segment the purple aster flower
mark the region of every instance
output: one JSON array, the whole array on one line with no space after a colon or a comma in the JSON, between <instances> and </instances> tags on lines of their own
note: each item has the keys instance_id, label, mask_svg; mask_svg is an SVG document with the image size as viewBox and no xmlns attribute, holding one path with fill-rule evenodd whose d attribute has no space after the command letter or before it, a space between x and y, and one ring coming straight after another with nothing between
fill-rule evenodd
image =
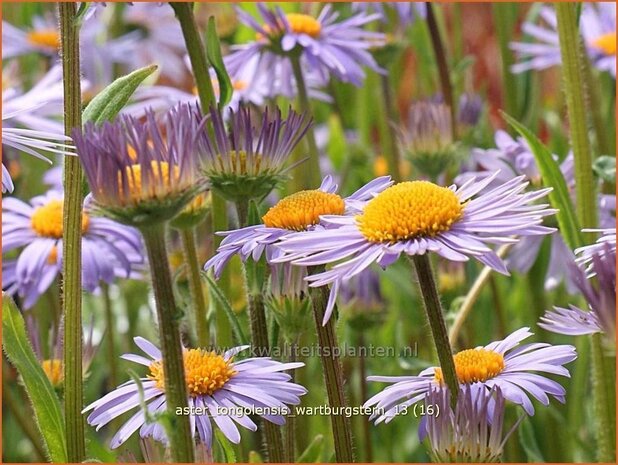
<instances>
[{"instance_id":1,"label":"purple aster flower","mask_svg":"<svg viewBox=\"0 0 618 465\"><path fill-rule=\"evenodd\" d=\"M593 244L581 247L574 251L577 256L576 263L587 269L585 270L593 275L593 268L591 264L594 255L602 256L608 251L615 254L616 252L616 228L594 229L585 229L584 232L596 232L601 234L601 237Z\"/></svg>"},{"instance_id":2,"label":"purple aster flower","mask_svg":"<svg viewBox=\"0 0 618 465\"><path fill-rule=\"evenodd\" d=\"M580 20L580 29L588 55L595 67L602 71L607 71L616 77L616 11L615 3L607 2L596 3L584 3ZM546 25L539 25L527 22L522 27L522 31L537 41L538 43L514 42L509 45L518 54L522 61L512 66L512 72L519 73L531 70L542 70L562 63L557 28L556 12L552 7L544 6L540 11L539 16Z\"/></svg>"},{"instance_id":3,"label":"purple aster flower","mask_svg":"<svg viewBox=\"0 0 618 465\"><path fill-rule=\"evenodd\" d=\"M541 319L540 327L553 332L570 335L578 335L598 333L604 333L608 341L615 343L616 305L616 251L611 249L609 243L604 243L603 248L591 256L590 270L592 275L596 277L596 285L592 283L592 276L587 276L583 270L571 263L570 271L578 289L585 298L589 307L589 312L572 305L568 308L554 307L554 310L546 312Z\"/></svg>"},{"instance_id":4,"label":"purple aster flower","mask_svg":"<svg viewBox=\"0 0 618 465\"><path fill-rule=\"evenodd\" d=\"M427 181L402 182L386 189L367 202L360 213L354 216L330 215L322 217L323 228L282 238L277 246L284 252L274 262L289 262L302 266L335 264L330 270L307 277L311 288L333 283L328 310L332 310L340 283L353 277L375 263L385 268L397 260L402 254L410 256L434 252L449 260L463 262L472 257L500 273L508 274L505 265L489 245L517 243L515 236L542 235L552 233L555 229L542 226L543 218L556 212L535 201L547 195L550 189L523 193L528 184L521 176L483 192L498 173L480 181L472 179L460 186L442 187Z\"/></svg>"},{"instance_id":5,"label":"purple aster flower","mask_svg":"<svg viewBox=\"0 0 618 465\"><path fill-rule=\"evenodd\" d=\"M301 231L311 231L323 229L320 223L321 215L328 215L348 213L358 213L364 203L371 199L376 192L380 192L392 184L391 178L387 176L378 178L360 188L349 196L344 198L337 194L338 186L334 184L330 176L326 176L318 189L297 192L282 199L262 217L263 224L250 226L236 230L216 233L225 236L216 253L204 266L205 270L214 269L215 276L219 276L230 259L237 253L244 262L250 257L257 262L265 252L266 262L271 263L282 255L277 245L283 238L294 235ZM324 325L328 322L334 306L334 302L324 316Z\"/></svg>"},{"instance_id":6,"label":"purple aster flower","mask_svg":"<svg viewBox=\"0 0 618 465\"><path fill-rule=\"evenodd\" d=\"M165 114L160 125L153 112L148 112L143 121L124 115L111 122L107 122L99 126L88 124L83 130L74 129L73 138L92 192L89 198L92 203L92 208L117 221L134 226L142 226L172 219L198 194L206 189L205 181L198 177L197 162L197 150L198 136L203 130L206 119L201 117L200 113L186 103L176 107Z\"/></svg>"},{"instance_id":7,"label":"purple aster flower","mask_svg":"<svg viewBox=\"0 0 618 465\"><path fill-rule=\"evenodd\" d=\"M347 320L351 327L359 331L366 331L373 326L378 325L384 322L386 315L386 303L381 291L379 275L373 268L368 268L363 271L349 280L342 282L341 288L339 294L339 300L342 308Z\"/></svg>"},{"instance_id":8,"label":"purple aster flower","mask_svg":"<svg viewBox=\"0 0 618 465\"><path fill-rule=\"evenodd\" d=\"M213 189L217 191L226 198L233 201L256 199L260 199L267 195L282 181L286 179L286 171L290 168L285 166L287 160L312 123L311 119L304 115L290 110L286 119L282 118L281 112L278 108L273 112L266 110L261 117L260 125L255 125L249 108L243 106L236 112L230 111L229 123L226 128L223 113L211 108L210 117L214 130L214 138L204 130L200 139L202 160L201 169L208 178Z\"/></svg>"},{"instance_id":9,"label":"purple aster flower","mask_svg":"<svg viewBox=\"0 0 618 465\"><path fill-rule=\"evenodd\" d=\"M227 351L221 355L200 349L184 349L184 366L192 435L197 434L201 443L210 449L212 445L213 428L212 421L232 443L240 443L240 433L236 424L254 432L258 427L248 415L254 414L278 425L286 424L284 416L290 411L288 405L300 404L300 397L307 392L305 388L290 381L292 377L284 371L303 367L304 363L280 363L267 357L249 358L234 362L234 356L250 347L242 346ZM141 438L151 437L158 441L168 443L162 426L151 419L158 414L166 411L166 400L161 351L147 340L137 336L134 343L147 355L125 354L121 358L150 368L148 375L140 379L143 398L147 405L148 415L141 408L121 427L111 440L110 448L117 448L139 429ZM99 429L126 412L139 407L141 403L140 387L135 381L129 381L85 408L84 412L92 410L87 419L88 423Z\"/></svg>"},{"instance_id":10,"label":"purple aster flower","mask_svg":"<svg viewBox=\"0 0 618 465\"><path fill-rule=\"evenodd\" d=\"M61 66L55 65L28 92L21 92L10 71L6 71L9 87L3 89L2 100L2 144L15 149L29 154L44 161L51 163L41 152L61 154L72 153L71 139L64 134L64 128L60 118L63 113L63 91ZM13 186L8 171L3 168L3 189ZM3 78L6 76L3 69Z\"/></svg>"},{"instance_id":11,"label":"purple aster flower","mask_svg":"<svg viewBox=\"0 0 618 465\"><path fill-rule=\"evenodd\" d=\"M389 21L389 12L393 12L402 26L406 26L412 24L418 19L424 19L426 15L426 8L423 2L353 2L352 7L353 11L367 14L372 11L380 15L380 20L385 23Z\"/></svg>"},{"instance_id":12,"label":"purple aster flower","mask_svg":"<svg viewBox=\"0 0 618 465\"><path fill-rule=\"evenodd\" d=\"M332 75L344 82L349 82L357 86L361 85L365 76L363 69L365 66L377 72L385 72L378 65L368 50L373 47L383 45L386 37L380 33L362 30L363 26L379 17L379 15L356 14L350 18L337 22L339 15L329 4L324 7L317 18L307 15L295 13L286 14L279 8L270 10L260 3L258 7L264 24L260 24L250 15L239 9L238 13L241 21L256 31L257 37L253 43L234 47L228 62L230 74L237 75L246 64L258 69L268 69L270 73L277 71L273 78L281 83L294 82L290 57L294 54L300 54L301 66L308 76L316 76L323 84L327 83ZM259 61L264 61L265 65L253 61L257 55Z\"/></svg>"},{"instance_id":13,"label":"purple aster flower","mask_svg":"<svg viewBox=\"0 0 618 465\"><path fill-rule=\"evenodd\" d=\"M6 59L30 53L39 53L49 56L56 56L60 47L60 38L57 20L52 13L45 16L34 16L32 19L32 24L30 29L26 31L20 29L3 20L2 23L2 58Z\"/></svg>"},{"instance_id":14,"label":"purple aster flower","mask_svg":"<svg viewBox=\"0 0 618 465\"><path fill-rule=\"evenodd\" d=\"M504 398L509 401L522 406L528 415L533 415L535 410L530 397L534 398L544 405L549 405L549 395L564 404L566 391L560 384L538 373L552 374L569 377L569 372L563 365L576 359L577 355L574 347L569 345L552 345L545 343L532 343L517 347L520 342L532 335L528 328L524 327L512 333L503 340L490 343L484 347L465 350L454 355L455 366L460 388L460 396L466 396L464 391L467 386L472 390L485 388L486 392L498 387ZM415 376L369 376L367 380L392 384L365 402L364 406L380 409L371 418L377 424L392 421L401 410L425 400L435 388L449 389L444 384L440 367L429 367Z\"/></svg>"},{"instance_id":15,"label":"purple aster flower","mask_svg":"<svg viewBox=\"0 0 618 465\"><path fill-rule=\"evenodd\" d=\"M23 306L27 309L33 306L38 299L51 285L62 270L63 230L62 216L63 206L63 193L58 191L50 191L43 195L35 197L28 203L11 197L2 200L2 250L3 254L16 249L22 249L14 265L3 268L4 284L11 283L11 289L24 299ZM115 223L111 220L94 216L86 209L82 214L82 287L92 293L98 288L101 282L111 283L118 277L129 278L134 266L143 261L141 240L138 232L131 228Z\"/></svg>"},{"instance_id":16,"label":"purple aster flower","mask_svg":"<svg viewBox=\"0 0 618 465\"><path fill-rule=\"evenodd\" d=\"M425 410L434 413L423 416L419 428L419 437L422 442L427 436L430 446L430 453L434 462L469 462L484 463L499 462L502 455L504 444L519 424L519 420L504 437L502 433L505 409L505 399L499 387L488 389L474 385L464 385L461 390L457 405L453 412L447 390L432 387L425 398Z\"/></svg>"},{"instance_id":17,"label":"purple aster flower","mask_svg":"<svg viewBox=\"0 0 618 465\"><path fill-rule=\"evenodd\" d=\"M504 131L497 130L494 137L496 148L482 149L476 148L472 150L468 169L455 178L455 182L464 182L474 177L484 178L493 174L497 170L501 170L493 185L497 186L501 182L505 182L512 179L516 176L524 175L533 186L542 184L541 176L534 156L527 142L522 137L514 138ZM577 290L568 273L568 266L574 259L573 253L568 247L560 235L552 235L551 240L549 266L546 273L545 284L545 289L550 290L565 282L567 291L573 293ZM528 272L535 262L541 248L544 238L539 236L531 236L522 239L519 243L514 246L506 260L508 269L523 273ZM600 218L600 223L602 227L615 224L615 196L600 194L598 198ZM574 157L569 153L560 166L561 171L570 190L574 193L575 187L575 180L573 168Z\"/></svg>"},{"instance_id":18,"label":"purple aster flower","mask_svg":"<svg viewBox=\"0 0 618 465\"><path fill-rule=\"evenodd\" d=\"M6 167L2 163L2 193L6 193L7 192L12 193L14 189L14 186L12 180L8 171Z\"/></svg>"}]
</instances>

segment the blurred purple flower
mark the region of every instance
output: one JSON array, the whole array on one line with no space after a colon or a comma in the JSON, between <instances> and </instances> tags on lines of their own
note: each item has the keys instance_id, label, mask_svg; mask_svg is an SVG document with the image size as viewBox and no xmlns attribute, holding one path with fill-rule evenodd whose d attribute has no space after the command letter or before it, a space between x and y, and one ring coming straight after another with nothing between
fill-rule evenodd
<instances>
[{"instance_id":1,"label":"blurred purple flower","mask_svg":"<svg viewBox=\"0 0 618 465\"><path fill-rule=\"evenodd\" d=\"M566 390L557 382L534 372L570 377L569 371L563 366L577 358L575 347L568 345L552 345L545 343L532 343L516 348L520 342L532 335L528 328L524 327L512 333L503 340L493 342L485 346L458 352L454 357L457 375L460 385L460 395L465 396L464 388L474 390L485 388L486 392L498 387L505 399L523 407L527 415L534 415L535 410L529 396L534 398L546 406L550 403L548 395L553 397L561 403L565 402ZM384 422L389 423L404 409L419 402L426 400L432 391L439 387L448 393L448 389L443 383L441 369L437 367L429 367L415 376L368 376L369 381L382 382L392 384L365 402L364 406L381 409L369 418L377 424Z\"/></svg>"},{"instance_id":2,"label":"blurred purple flower","mask_svg":"<svg viewBox=\"0 0 618 465\"><path fill-rule=\"evenodd\" d=\"M232 358L250 346L240 346L227 351L222 355L200 349L184 349L185 377L189 394L188 400L192 435L198 435L200 442L210 449L212 445L213 429L212 420L230 442L240 443L240 433L235 423L254 432L258 427L244 411L255 409L256 415L278 425L285 424L284 412L289 411L288 405L300 404L300 397L307 392L305 388L290 381L292 377L284 371L303 367L304 363L281 363L266 357L249 358L236 362ZM165 386L163 378L162 357L160 350L144 338L136 337L133 341L147 355L125 354L122 358L149 368L149 375L140 379L141 388L135 381L127 382L85 408L84 412L92 410L87 419L88 423L99 429L121 415L140 406L143 399L147 404L147 413L141 408L120 428L111 440L110 448L117 448L139 429L141 438L150 437L167 444L164 428L153 420L158 413L163 413L166 408ZM204 378L204 373L211 376ZM270 409L272 413L264 413Z\"/></svg>"},{"instance_id":3,"label":"blurred purple flower","mask_svg":"<svg viewBox=\"0 0 618 465\"><path fill-rule=\"evenodd\" d=\"M33 306L38 299L50 286L62 270L63 230L62 219L63 193L59 191L49 191L45 194L35 197L28 203L12 197L4 198L2 202L2 254L22 248L13 265L9 264L3 267L4 286L10 286L10 290L19 294L24 299L23 306L27 309ZM82 287L92 293L99 287L101 282L111 283L118 277L129 278L136 265L143 264L141 239L137 231L104 218L92 216L86 209L82 214Z\"/></svg>"},{"instance_id":4,"label":"blurred purple flower","mask_svg":"<svg viewBox=\"0 0 618 465\"><path fill-rule=\"evenodd\" d=\"M357 14L350 18L337 22L339 13L332 10L330 5L325 6L317 18L302 14L294 13L286 14L279 8L271 10L261 3L258 6L264 25L259 24L250 14L238 9L238 13L241 21L256 31L257 39L253 42L235 47L227 62L229 73L237 78L246 69L252 69L251 76L245 75L244 79L251 83L262 72L267 72L272 86L269 92L272 96L280 94L293 95L296 87L291 61L292 54L300 54L301 65L307 81L316 81L324 85L334 76L341 81L360 86L364 80L365 74L363 70L365 66L377 72L385 72L378 65L368 50L373 47L383 45L386 37L380 33L362 30L362 26L380 17L376 15Z\"/></svg>"},{"instance_id":5,"label":"blurred purple flower","mask_svg":"<svg viewBox=\"0 0 618 465\"><path fill-rule=\"evenodd\" d=\"M534 203L548 194L549 189L526 193L522 193L528 184L522 175L483 193L497 174L480 181L472 179L460 186L442 187L426 181L403 182L386 189L365 204L360 214L352 216L326 215L321 218L324 227L283 238L276 246L284 252L275 262L291 262L298 266L334 265L330 270L307 277L311 287L317 287L333 283L327 312L331 311L341 282L349 279L375 263L385 268L395 262L402 254L411 256L434 252L449 260L463 262L472 257L500 273L509 274L505 266L490 245L518 242L512 236L532 236L549 234L556 230L541 225L543 218L556 213L545 204Z\"/></svg>"},{"instance_id":6,"label":"blurred purple flower","mask_svg":"<svg viewBox=\"0 0 618 465\"><path fill-rule=\"evenodd\" d=\"M393 11L402 26L407 26L413 23L418 19L424 19L426 15L426 7L424 3L420 2L352 2L352 10L356 12L361 12L367 14L372 11L380 16L382 22L389 22L389 12Z\"/></svg>"},{"instance_id":7,"label":"blurred purple flower","mask_svg":"<svg viewBox=\"0 0 618 465\"><path fill-rule=\"evenodd\" d=\"M600 2L596 3L583 3L580 21L580 29L589 58L597 69L610 72L612 76L616 77L616 5L612 2ZM561 59L556 14L554 8L547 6L541 8L539 15L545 24L545 26L527 22L522 27L522 31L530 36L538 42L534 43L522 42L512 42L510 46L518 55L522 61L512 66L512 73L519 73L531 70L541 70L561 64Z\"/></svg>"}]
</instances>

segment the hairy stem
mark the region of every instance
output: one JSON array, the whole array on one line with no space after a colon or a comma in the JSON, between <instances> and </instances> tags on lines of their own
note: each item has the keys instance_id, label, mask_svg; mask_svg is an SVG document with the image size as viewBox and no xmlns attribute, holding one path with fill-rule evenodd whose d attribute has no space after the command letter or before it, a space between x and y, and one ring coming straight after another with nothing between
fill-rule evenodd
<instances>
[{"instance_id":1,"label":"hairy stem","mask_svg":"<svg viewBox=\"0 0 618 465\"><path fill-rule=\"evenodd\" d=\"M166 248L164 223L141 229L144 239L149 261L155 298L162 355L167 411L172 425L170 439L170 446L173 462L189 463L194 461L194 446L190 428L189 417L185 415L177 415L177 409L183 409L188 406L187 391L185 380L183 351L181 341L178 321L180 317L173 295L173 285Z\"/></svg>"},{"instance_id":2,"label":"hairy stem","mask_svg":"<svg viewBox=\"0 0 618 465\"><path fill-rule=\"evenodd\" d=\"M320 354L329 404L335 413L331 415L331 419L336 461L346 463L355 462L353 446L351 422L349 418L341 414L341 410L347 407L347 401L345 395L343 370L338 354L338 343L335 328L335 320L332 316L324 327L322 323L328 299L328 290L326 286L317 288L310 288L310 294L320 350Z\"/></svg>"},{"instance_id":3,"label":"hairy stem","mask_svg":"<svg viewBox=\"0 0 618 465\"><path fill-rule=\"evenodd\" d=\"M308 166L300 167L296 169L296 176L293 177L301 183L297 189L314 188L320 184L321 176L319 161L319 154L313 126L310 126L305 136L307 141L309 155ZM311 110L308 93L300 61L300 55L296 54L290 58L297 87L298 96L300 111L310 115Z\"/></svg>"},{"instance_id":4,"label":"hairy stem","mask_svg":"<svg viewBox=\"0 0 618 465\"><path fill-rule=\"evenodd\" d=\"M64 164L63 246L63 258L62 262L63 274L62 299L64 318L64 334L63 355L65 390L65 408L68 462L82 462L85 458L84 420L81 412L83 407L82 344L81 234L82 230L82 171L78 157L66 156ZM81 98L79 44L79 28L76 21L76 3L59 2L59 7L64 93L65 134L69 135L74 127L81 127Z\"/></svg>"},{"instance_id":5,"label":"hairy stem","mask_svg":"<svg viewBox=\"0 0 618 465\"><path fill-rule=\"evenodd\" d=\"M194 228L180 230L185 262L187 267L190 291L193 305L193 317L196 327L198 346L204 348L209 347L209 328L207 315L208 311L204 294L204 290L202 284L201 274L195 238L195 232Z\"/></svg>"},{"instance_id":6,"label":"hairy stem","mask_svg":"<svg viewBox=\"0 0 618 465\"><path fill-rule=\"evenodd\" d=\"M449 390L452 408L455 409L459 390L454 361L443 315L443 311L428 254L422 255L415 255L412 259L418 276L419 286L423 300L424 306L431 330L438 357L443 378Z\"/></svg>"}]
</instances>

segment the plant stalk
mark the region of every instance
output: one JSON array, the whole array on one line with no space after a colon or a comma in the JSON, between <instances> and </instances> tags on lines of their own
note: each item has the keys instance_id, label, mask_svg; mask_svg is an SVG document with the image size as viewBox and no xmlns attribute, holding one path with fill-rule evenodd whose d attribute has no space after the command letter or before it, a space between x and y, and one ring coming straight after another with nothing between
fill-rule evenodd
<instances>
[{"instance_id":1,"label":"plant stalk","mask_svg":"<svg viewBox=\"0 0 618 465\"><path fill-rule=\"evenodd\" d=\"M341 413L347 406L344 387L344 377L341 362L337 354L339 347L335 330L335 319L331 318L324 327L322 323L328 299L328 288L324 286L317 288L310 288L310 295L317 333L321 360L323 366L325 383L329 404L334 413L331 417L331 421L335 451L336 462L350 463L355 461L353 446L351 422L349 418Z\"/></svg>"},{"instance_id":2,"label":"plant stalk","mask_svg":"<svg viewBox=\"0 0 618 465\"><path fill-rule=\"evenodd\" d=\"M207 314L208 312L202 284L201 273L197 251L194 228L180 230L181 239L182 243L185 262L187 266L189 284L193 307L193 316L196 327L198 346L206 349L210 343L208 318Z\"/></svg>"},{"instance_id":3,"label":"plant stalk","mask_svg":"<svg viewBox=\"0 0 618 465\"><path fill-rule=\"evenodd\" d=\"M449 107L451 118L451 134L453 140L457 140L456 115L456 111L452 84L446 56L446 50L439 30L434 11L432 2L426 2L427 14L426 18L432 45L434 52L438 69L440 84L445 104Z\"/></svg>"},{"instance_id":4,"label":"plant stalk","mask_svg":"<svg viewBox=\"0 0 618 465\"><path fill-rule=\"evenodd\" d=\"M308 166L300 166L296 168L296 175L293 177L301 183L297 186L297 190L312 188L316 188L320 183L321 179L321 173L319 161L319 154L313 126L310 126L305 134L309 153ZM299 107L301 112L312 115L307 87L301 67L300 58L300 54L294 54L290 58L297 87Z\"/></svg>"},{"instance_id":5,"label":"plant stalk","mask_svg":"<svg viewBox=\"0 0 618 465\"><path fill-rule=\"evenodd\" d=\"M64 164L63 244L63 282L61 295L64 315L64 332L63 355L65 390L65 409L67 448L67 458L69 462L82 462L85 458L85 445L84 420L82 415L83 403L82 350L82 304L81 263L82 205L82 170L78 157L66 156ZM58 2L59 7L64 93L65 134L70 135L73 128L81 126L81 101L79 39L79 27L76 20L77 12L75 3Z\"/></svg>"},{"instance_id":6,"label":"plant stalk","mask_svg":"<svg viewBox=\"0 0 618 465\"><path fill-rule=\"evenodd\" d=\"M158 224L140 229L144 239L149 261L155 298L162 355L167 410L172 425L170 439L170 446L173 462L189 463L194 461L194 445L190 428L189 417L185 415L177 415L177 409L183 409L188 406L187 391L185 379L183 351L178 323L180 315L175 303L173 292L173 287L165 240L165 224Z\"/></svg>"},{"instance_id":7,"label":"plant stalk","mask_svg":"<svg viewBox=\"0 0 618 465\"><path fill-rule=\"evenodd\" d=\"M459 388L454 361L443 315L443 311L428 254L412 256L412 261L414 265L418 276L419 286L423 300L424 306L431 329L434 342L438 356L443 378L449 390L452 408L455 409Z\"/></svg>"}]
</instances>

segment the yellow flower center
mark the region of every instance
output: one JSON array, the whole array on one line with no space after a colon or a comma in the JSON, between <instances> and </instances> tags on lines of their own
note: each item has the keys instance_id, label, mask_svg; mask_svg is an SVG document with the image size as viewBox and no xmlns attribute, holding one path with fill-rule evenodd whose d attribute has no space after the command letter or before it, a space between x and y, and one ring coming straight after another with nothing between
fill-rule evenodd
<instances>
[{"instance_id":1,"label":"yellow flower center","mask_svg":"<svg viewBox=\"0 0 618 465\"><path fill-rule=\"evenodd\" d=\"M401 182L387 189L368 202L362 214L356 216L358 228L368 241L377 243L386 242L393 243L406 240L420 236L434 236L451 228L452 224L461 218L463 214L463 206L453 191L426 181Z\"/></svg>"},{"instance_id":2,"label":"yellow flower center","mask_svg":"<svg viewBox=\"0 0 618 465\"><path fill-rule=\"evenodd\" d=\"M292 32L298 34L306 34L313 38L317 38L321 32L321 23L310 15L295 13L290 13L285 16ZM279 36L282 32L276 31L278 33L273 33L272 28L268 25L264 25L263 28L269 36ZM258 41L264 36L260 33L256 34ZM279 23L279 28L283 31L284 29L284 25Z\"/></svg>"},{"instance_id":3,"label":"yellow flower center","mask_svg":"<svg viewBox=\"0 0 618 465\"><path fill-rule=\"evenodd\" d=\"M169 164L166 162L151 161L151 171L145 181L140 164L136 164L126 167L128 190L130 199L135 201L158 197L160 194L164 194L170 191L171 185ZM173 173L174 181L178 180L180 171L178 166L174 166ZM122 197L123 189L120 172L118 176L119 190Z\"/></svg>"},{"instance_id":4,"label":"yellow flower center","mask_svg":"<svg viewBox=\"0 0 618 465\"><path fill-rule=\"evenodd\" d=\"M235 151L237 150L231 150L225 157L221 155L218 156L218 160L221 172L230 172L239 175L255 174L259 172L261 167L262 157L260 154L253 154L252 161L252 166L248 166L247 159L247 153L243 150Z\"/></svg>"},{"instance_id":5,"label":"yellow flower center","mask_svg":"<svg viewBox=\"0 0 618 465\"><path fill-rule=\"evenodd\" d=\"M41 364L43 370L45 374L50 381L53 386L59 386L63 381L63 365L61 359L50 359L48 360L44 360Z\"/></svg>"},{"instance_id":6,"label":"yellow flower center","mask_svg":"<svg viewBox=\"0 0 618 465\"><path fill-rule=\"evenodd\" d=\"M38 236L59 239L63 237L63 202L60 200L53 200L45 205L36 208L31 218L31 227ZM87 232L89 224L89 218L86 214L82 212L82 234Z\"/></svg>"},{"instance_id":7,"label":"yellow flower center","mask_svg":"<svg viewBox=\"0 0 618 465\"><path fill-rule=\"evenodd\" d=\"M320 215L340 215L344 213L345 207L344 200L337 194L324 192L319 190L308 190L297 192L286 197L281 200L268 211L262 218L264 224L268 227L280 228L297 231L305 231L308 227L318 223Z\"/></svg>"},{"instance_id":8,"label":"yellow flower center","mask_svg":"<svg viewBox=\"0 0 618 465\"><path fill-rule=\"evenodd\" d=\"M60 39L59 35L57 31L52 29L46 30L32 31L27 34L27 39L29 43L33 45L47 47L55 49L59 49L60 45Z\"/></svg>"},{"instance_id":9,"label":"yellow flower center","mask_svg":"<svg viewBox=\"0 0 618 465\"><path fill-rule=\"evenodd\" d=\"M602 51L607 55L614 56L616 55L616 41L617 39L616 32L610 32L612 33L607 33L599 37L593 41L592 45Z\"/></svg>"},{"instance_id":10,"label":"yellow flower center","mask_svg":"<svg viewBox=\"0 0 618 465\"><path fill-rule=\"evenodd\" d=\"M460 383L465 384L471 384L477 382L483 382L496 376L504 370L504 356L491 350L477 348L462 351L454 355L454 360L457 378ZM435 378L439 383L443 384L443 376L440 368L435 368Z\"/></svg>"},{"instance_id":11,"label":"yellow flower center","mask_svg":"<svg viewBox=\"0 0 618 465\"><path fill-rule=\"evenodd\" d=\"M237 373L233 368L231 359L226 361L222 356L214 352L209 352L199 349L184 350L184 365L186 386L189 394L194 397L201 395L211 395L215 392L220 389ZM164 391L164 375L162 362L158 361L150 365L150 373L148 377L156 382L156 387Z\"/></svg>"}]
</instances>

